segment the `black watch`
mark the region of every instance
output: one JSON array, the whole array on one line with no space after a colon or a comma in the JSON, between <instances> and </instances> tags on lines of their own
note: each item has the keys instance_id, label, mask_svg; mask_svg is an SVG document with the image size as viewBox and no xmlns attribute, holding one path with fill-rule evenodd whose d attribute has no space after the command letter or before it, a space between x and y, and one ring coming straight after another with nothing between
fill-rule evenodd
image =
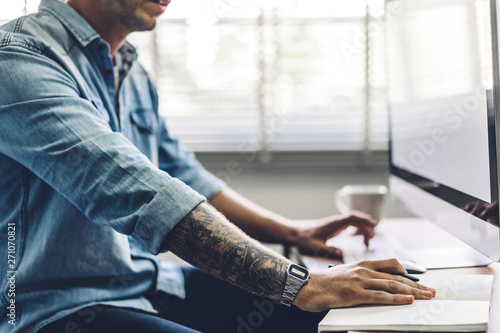
<instances>
[{"instance_id":1,"label":"black watch","mask_svg":"<svg viewBox=\"0 0 500 333\"><path fill-rule=\"evenodd\" d=\"M291 306L300 288L308 282L310 278L310 274L308 269L299 265L295 264L291 264L287 267L286 274L286 282L285 286L281 300L281 304L288 306Z\"/></svg>"}]
</instances>

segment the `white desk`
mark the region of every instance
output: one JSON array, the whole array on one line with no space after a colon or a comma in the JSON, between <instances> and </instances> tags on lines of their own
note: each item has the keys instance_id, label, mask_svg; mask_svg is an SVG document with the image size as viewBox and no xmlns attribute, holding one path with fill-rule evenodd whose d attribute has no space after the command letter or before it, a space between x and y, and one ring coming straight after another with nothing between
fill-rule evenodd
<instances>
[{"instance_id":1,"label":"white desk","mask_svg":"<svg viewBox=\"0 0 500 333\"><path fill-rule=\"evenodd\" d=\"M407 249L436 248L448 249L453 248L459 249L465 245L441 229L435 226L431 227L422 228L418 219L413 219L405 218L403 219L386 219L381 221L377 228L377 232L387 232L397 236ZM500 263L495 263L486 267L458 268L443 270L439 269L431 270L424 274L439 274L445 271L461 274L485 274L494 275L490 312L488 333L500 333ZM326 268L328 263L332 263L332 259L305 257L304 260L308 265L312 263L316 267Z\"/></svg>"}]
</instances>

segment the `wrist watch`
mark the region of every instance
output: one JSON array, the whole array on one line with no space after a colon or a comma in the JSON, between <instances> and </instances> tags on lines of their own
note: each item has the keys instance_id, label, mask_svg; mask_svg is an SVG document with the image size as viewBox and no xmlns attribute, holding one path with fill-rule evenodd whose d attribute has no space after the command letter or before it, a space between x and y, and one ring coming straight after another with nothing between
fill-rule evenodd
<instances>
[{"instance_id":1,"label":"wrist watch","mask_svg":"<svg viewBox=\"0 0 500 333\"><path fill-rule=\"evenodd\" d=\"M285 286L281 300L281 304L285 305L290 307L294 300L300 288L308 282L310 278L310 274L308 269L299 265L295 264L291 264L287 267L286 274L286 282Z\"/></svg>"}]
</instances>

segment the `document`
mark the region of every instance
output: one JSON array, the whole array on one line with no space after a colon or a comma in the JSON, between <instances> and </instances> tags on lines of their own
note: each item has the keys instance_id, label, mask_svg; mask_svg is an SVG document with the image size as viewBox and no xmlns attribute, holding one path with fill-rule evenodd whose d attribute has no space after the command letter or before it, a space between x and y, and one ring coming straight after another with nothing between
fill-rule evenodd
<instances>
[{"instance_id":1,"label":"document","mask_svg":"<svg viewBox=\"0 0 500 333\"><path fill-rule=\"evenodd\" d=\"M436 289L436 297L431 300L415 300L413 304L407 305L375 305L336 309L331 310L319 324L317 332L329 332L355 330L360 331L407 331L458 332L487 331L493 275L419 275L420 283Z\"/></svg>"}]
</instances>

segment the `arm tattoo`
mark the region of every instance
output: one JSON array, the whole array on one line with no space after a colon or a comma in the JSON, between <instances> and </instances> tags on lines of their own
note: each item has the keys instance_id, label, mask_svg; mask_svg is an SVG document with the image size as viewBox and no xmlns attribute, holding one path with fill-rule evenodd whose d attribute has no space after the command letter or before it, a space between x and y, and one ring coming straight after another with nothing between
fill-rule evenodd
<instances>
[{"instance_id":1,"label":"arm tattoo","mask_svg":"<svg viewBox=\"0 0 500 333\"><path fill-rule=\"evenodd\" d=\"M268 249L242 232L214 208L205 203L201 203L183 219L168 235L164 242L164 248L171 251L183 259L211 275L231 283L257 295L276 299L280 298L284 288L286 267L289 263L287 259Z\"/></svg>"}]
</instances>

